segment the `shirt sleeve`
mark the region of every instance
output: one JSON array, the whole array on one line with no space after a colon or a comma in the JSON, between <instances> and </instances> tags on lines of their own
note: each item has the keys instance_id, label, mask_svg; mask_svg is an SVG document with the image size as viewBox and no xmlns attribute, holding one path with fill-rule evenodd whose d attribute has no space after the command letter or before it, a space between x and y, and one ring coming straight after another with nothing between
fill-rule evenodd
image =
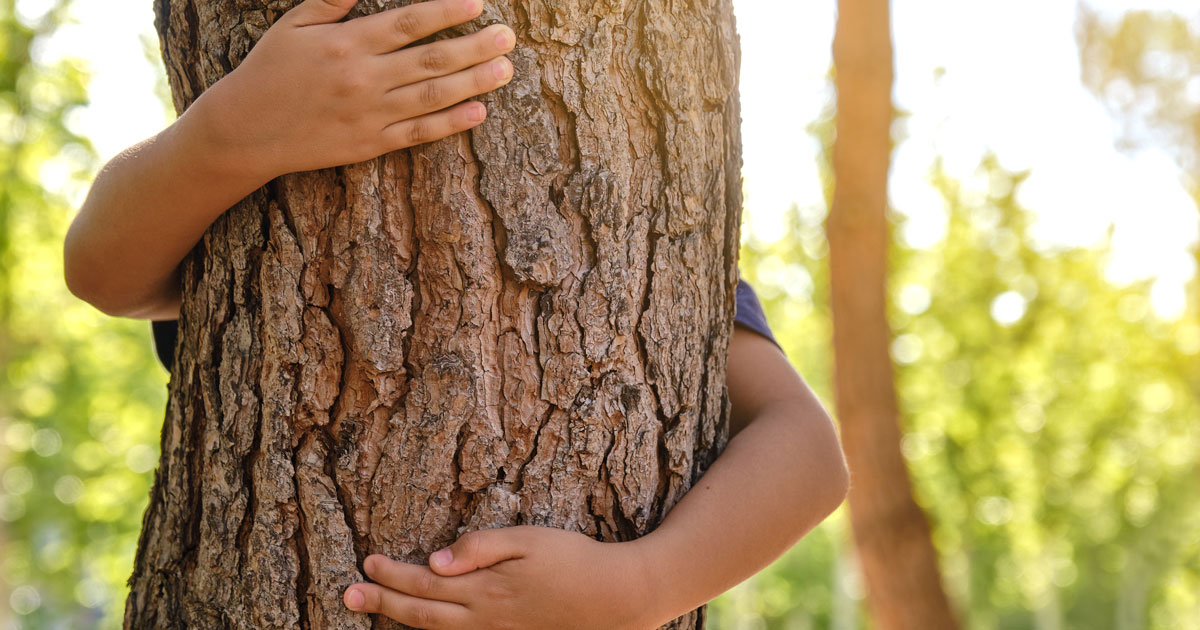
<instances>
[{"instance_id":1,"label":"shirt sleeve","mask_svg":"<svg viewBox=\"0 0 1200 630\"><path fill-rule=\"evenodd\" d=\"M765 337L778 347L782 348L773 335L765 316L762 306L750 284L739 278L736 291L735 323L751 330Z\"/></svg>"},{"instance_id":2,"label":"shirt sleeve","mask_svg":"<svg viewBox=\"0 0 1200 630\"><path fill-rule=\"evenodd\" d=\"M177 320L151 321L154 342L156 353L163 366L169 371L172 364L177 335Z\"/></svg>"}]
</instances>

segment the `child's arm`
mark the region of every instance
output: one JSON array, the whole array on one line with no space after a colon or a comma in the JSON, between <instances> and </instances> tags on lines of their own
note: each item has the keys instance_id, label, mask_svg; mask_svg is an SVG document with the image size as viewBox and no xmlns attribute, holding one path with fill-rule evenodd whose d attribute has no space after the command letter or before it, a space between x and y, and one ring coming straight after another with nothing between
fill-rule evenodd
<instances>
[{"instance_id":1,"label":"child's arm","mask_svg":"<svg viewBox=\"0 0 1200 630\"><path fill-rule=\"evenodd\" d=\"M416 627L590 628L644 630L661 625L709 601L771 563L832 512L845 497L850 480L839 442L828 414L776 345L758 334L736 327L729 346L727 382L732 404L731 439L725 450L654 531L629 543L602 543L582 534L546 527L522 526L472 531L451 544L451 564L430 566L397 562L381 555L368 556L363 566L375 583L354 584L343 597L354 610L383 614Z\"/></svg>"},{"instance_id":2,"label":"child's arm","mask_svg":"<svg viewBox=\"0 0 1200 630\"><path fill-rule=\"evenodd\" d=\"M339 23L357 0L307 0L281 17L262 37L240 65L202 94L178 120L158 134L123 151L102 168L66 237L64 247L65 279L70 291L108 314L153 319L176 319L180 301L179 264L213 221L241 199L278 175L363 161L394 150L445 137L478 125L486 113L478 102L454 104L506 84L513 66L504 56L516 40L508 26L494 25L470 35L399 50L420 38L479 16L483 0L436 0Z\"/></svg>"},{"instance_id":3,"label":"child's arm","mask_svg":"<svg viewBox=\"0 0 1200 630\"><path fill-rule=\"evenodd\" d=\"M633 543L641 547L650 592L647 599L652 621L661 624L718 596L772 563L839 506L849 490L849 472L831 418L780 349L761 335L736 329L728 351L727 382L732 408L731 433L744 426L708 470L674 508L655 531Z\"/></svg>"}]
</instances>

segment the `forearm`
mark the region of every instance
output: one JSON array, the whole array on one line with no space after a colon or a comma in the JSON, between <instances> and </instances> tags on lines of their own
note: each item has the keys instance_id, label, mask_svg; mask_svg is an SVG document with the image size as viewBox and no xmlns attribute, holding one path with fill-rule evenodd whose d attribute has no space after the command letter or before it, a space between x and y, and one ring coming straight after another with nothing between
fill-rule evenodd
<instances>
[{"instance_id":1,"label":"forearm","mask_svg":"<svg viewBox=\"0 0 1200 630\"><path fill-rule=\"evenodd\" d=\"M220 214L269 180L272 175L222 149L214 139L208 116L220 114L203 110L203 95L176 122L152 137L129 148L110 160L97 176L65 239L64 260L66 283L73 293L111 315L160 319L177 317L179 302L178 265Z\"/></svg>"},{"instance_id":2,"label":"forearm","mask_svg":"<svg viewBox=\"0 0 1200 630\"><path fill-rule=\"evenodd\" d=\"M725 450L653 532L630 543L641 547L638 557L643 561L650 589L646 609L653 623L664 623L714 598L770 564L831 513L844 499L848 482L840 447L828 417L815 402L816 412L795 418L795 406L774 405L730 440Z\"/></svg>"},{"instance_id":3,"label":"forearm","mask_svg":"<svg viewBox=\"0 0 1200 630\"><path fill-rule=\"evenodd\" d=\"M467 35L416 45L418 40L479 17L484 3L453 0L418 3L344 21L354 3L343 0L305 0L276 19L236 68L203 92L178 121L159 134L123 152L102 168L64 242L65 277L70 291L109 314L156 319L177 317L179 305L178 265L214 221L236 202L279 175L363 162L387 153L451 136L479 125L486 116L486 106L469 99L509 83L513 64L504 56L516 43L515 33L504 25L493 25Z\"/></svg>"}]
</instances>

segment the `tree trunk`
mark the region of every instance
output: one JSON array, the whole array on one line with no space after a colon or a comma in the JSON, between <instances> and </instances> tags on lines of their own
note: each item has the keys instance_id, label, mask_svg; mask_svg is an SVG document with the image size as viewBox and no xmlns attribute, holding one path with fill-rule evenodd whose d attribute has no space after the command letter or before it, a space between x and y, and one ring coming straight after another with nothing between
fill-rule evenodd
<instances>
[{"instance_id":1,"label":"tree trunk","mask_svg":"<svg viewBox=\"0 0 1200 630\"><path fill-rule=\"evenodd\" d=\"M650 532L718 455L727 441L726 352L732 324L741 197L737 40L730 2L489 0L483 17L457 34L500 20L517 31L513 82L486 97L490 118L473 131L359 164L279 177L237 204L213 225L185 263L183 308L159 463L131 580L124 628L397 628L401 624L348 611L340 600L346 586L362 579L361 561L372 552L424 564L429 553L470 530L524 524L559 527L613 542L632 539ZM241 62L257 38L295 1L155 0L156 21L177 112ZM407 1L362 1L349 18L404 5ZM703 628L703 606L663 627Z\"/></svg>"},{"instance_id":2,"label":"tree trunk","mask_svg":"<svg viewBox=\"0 0 1200 630\"><path fill-rule=\"evenodd\" d=\"M827 228L830 247L831 295L834 332L836 398L844 446L852 476L849 500L853 530L875 623L881 630L923 630L957 627L943 589L926 518L913 499L907 471L899 446L898 410L889 350L890 332L886 318L887 182L891 138L893 65L887 0L840 0L834 47L838 107L833 157L835 188Z\"/></svg>"}]
</instances>

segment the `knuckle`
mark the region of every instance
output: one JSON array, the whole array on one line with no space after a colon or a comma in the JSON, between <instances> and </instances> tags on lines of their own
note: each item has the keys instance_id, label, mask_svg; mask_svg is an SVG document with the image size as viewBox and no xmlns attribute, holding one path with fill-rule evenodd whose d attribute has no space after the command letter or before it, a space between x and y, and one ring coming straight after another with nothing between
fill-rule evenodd
<instances>
[{"instance_id":1,"label":"knuckle","mask_svg":"<svg viewBox=\"0 0 1200 630\"><path fill-rule=\"evenodd\" d=\"M474 559L479 558L479 548L482 541L481 535L475 531L467 533L463 538L463 543L468 557Z\"/></svg>"},{"instance_id":2,"label":"knuckle","mask_svg":"<svg viewBox=\"0 0 1200 630\"><path fill-rule=\"evenodd\" d=\"M503 56L495 59L483 66L478 76L479 83L486 89L494 89L507 83L512 75L512 66L510 60Z\"/></svg>"},{"instance_id":3,"label":"knuckle","mask_svg":"<svg viewBox=\"0 0 1200 630\"><path fill-rule=\"evenodd\" d=\"M415 12L411 10L399 11L393 22L393 27L398 35L411 39L417 39L421 30L421 21L419 15Z\"/></svg>"},{"instance_id":4,"label":"knuckle","mask_svg":"<svg viewBox=\"0 0 1200 630\"><path fill-rule=\"evenodd\" d=\"M419 65L424 69L430 71L440 71L446 67L448 63L446 52L435 46L427 46L425 51L419 56Z\"/></svg>"},{"instance_id":5,"label":"knuckle","mask_svg":"<svg viewBox=\"0 0 1200 630\"><path fill-rule=\"evenodd\" d=\"M494 37L498 31L488 30L483 31L479 31L476 38L474 49L472 52L475 57L479 59L486 59L496 54Z\"/></svg>"},{"instance_id":6,"label":"knuckle","mask_svg":"<svg viewBox=\"0 0 1200 630\"><path fill-rule=\"evenodd\" d=\"M486 596L490 599L509 599L513 594L512 590L508 584L497 580L493 580L483 587Z\"/></svg>"},{"instance_id":7,"label":"knuckle","mask_svg":"<svg viewBox=\"0 0 1200 630\"><path fill-rule=\"evenodd\" d=\"M436 575L430 572L425 572L420 576L417 586L420 595L433 597L437 595L439 582Z\"/></svg>"},{"instance_id":8,"label":"knuckle","mask_svg":"<svg viewBox=\"0 0 1200 630\"><path fill-rule=\"evenodd\" d=\"M420 628L427 628L433 625L434 621L434 617L432 609L426 604L418 604L413 605L411 612L411 616L415 625Z\"/></svg>"},{"instance_id":9,"label":"knuckle","mask_svg":"<svg viewBox=\"0 0 1200 630\"><path fill-rule=\"evenodd\" d=\"M480 94L495 88L496 78L491 63L487 63L478 68L473 74L473 84L475 93Z\"/></svg>"},{"instance_id":10,"label":"knuckle","mask_svg":"<svg viewBox=\"0 0 1200 630\"><path fill-rule=\"evenodd\" d=\"M458 14L459 8L460 5L456 2L448 2L443 4L441 11L441 18L444 24L450 25L459 23L461 19Z\"/></svg>"},{"instance_id":11,"label":"knuckle","mask_svg":"<svg viewBox=\"0 0 1200 630\"><path fill-rule=\"evenodd\" d=\"M327 57L336 60L343 60L350 56L353 49L353 41L345 38L333 37L328 40L324 47L324 52Z\"/></svg>"},{"instance_id":12,"label":"knuckle","mask_svg":"<svg viewBox=\"0 0 1200 630\"><path fill-rule=\"evenodd\" d=\"M343 112L337 116L336 123L344 127L355 128L362 124L362 116L354 112Z\"/></svg>"},{"instance_id":13,"label":"knuckle","mask_svg":"<svg viewBox=\"0 0 1200 630\"><path fill-rule=\"evenodd\" d=\"M346 73L335 80L333 87L335 95L342 97L352 97L363 93L367 87L367 82L365 78L357 73Z\"/></svg>"},{"instance_id":14,"label":"knuckle","mask_svg":"<svg viewBox=\"0 0 1200 630\"><path fill-rule=\"evenodd\" d=\"M429 134L429 129L427 125L424 121L411 121L406 134L406 140L409 146L420 144L426 142Z\"/></svg>"},{"instance_id":15,"label":"knuckle","mask_svg":"<svg viewBox=\"0 0 1200 630\"><path fill-rule=\"evenodd\" d=\"M437 81L426 81L420 90L419 100L421 104L427 107L436 107L441 101L443 90Z\"/></svg>"},{"instance_id":16,"label":"knuckle","mask_svg":"<svg viewBox=\"0 0 1200 630\"><path fill-rule=\"evenodd\" d=\"M383 604L381 590L374 588L363 589L364 595L364 610L371 611L379 611L383 609Z\"/></svg>"},{"instance_id":17,"label":"knuckle","mask_svg":"<svg viewBox=\"0 0 1200 630\"><path fill-rule=\"evenodd\" d=\"M372 570L372 573L378 573L381 569L385 568L391 560L388 556L381 554L370 554L364 561L364 566L369 564Z\"/></svg>"}]
</instances>

